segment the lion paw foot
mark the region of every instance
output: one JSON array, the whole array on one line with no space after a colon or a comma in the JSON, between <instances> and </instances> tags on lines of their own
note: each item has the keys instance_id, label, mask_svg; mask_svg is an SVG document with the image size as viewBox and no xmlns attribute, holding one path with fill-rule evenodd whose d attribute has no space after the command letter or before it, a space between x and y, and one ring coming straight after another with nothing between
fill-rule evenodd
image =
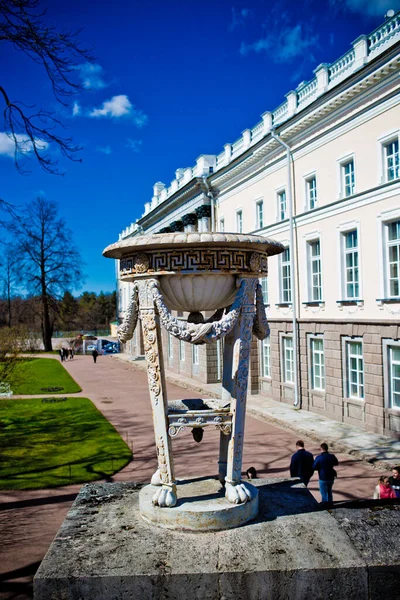
<instances>
[{"instance_id":1,"label":"lion paw foot","mask_svg":"<svg viewBox=\"0 0 400 600\"><path fill-rule=\"evenodd\" d=\"M177 497L176 492L172 489L168 487L162 487L156 491L153 496L152 501L154 505L161 507L174 507L177 501Z\"/></svg>"},{"instance_id":2,"label":"lion paw foot","mask_svg":"<svg viewBox=\"0 0 400 600\"><path fill-rule=\"evenodd\" d=\"M251 499L252 496L250 491L244 483L233 484L226 482L225 487L225 496L228 501L233 504L239 504L244 503Z\"/></svg>"}]
</instances>

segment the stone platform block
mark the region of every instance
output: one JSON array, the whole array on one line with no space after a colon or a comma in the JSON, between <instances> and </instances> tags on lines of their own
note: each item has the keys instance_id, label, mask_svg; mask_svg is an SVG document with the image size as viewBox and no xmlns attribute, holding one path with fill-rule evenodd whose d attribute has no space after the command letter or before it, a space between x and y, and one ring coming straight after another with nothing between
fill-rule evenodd
<instances>
[{"instance_id":1,"label":"stone platform block","mask_svg":"<svg viewBox=\"0 0 400 600\"><path fill-rule=\"evenodd\" d=\"M256 520L236 529L206 533L193 533L163 529L145 522L139 514L139 484L110 483L85 485L82 489L35 576L34 585L34 600L316 600L378 600L398 597L400 565L398 546L399 532L399 505L322 510L306 488L293 479L252 480L259 490L259 515Z\"/></svg>"}]
</instances>

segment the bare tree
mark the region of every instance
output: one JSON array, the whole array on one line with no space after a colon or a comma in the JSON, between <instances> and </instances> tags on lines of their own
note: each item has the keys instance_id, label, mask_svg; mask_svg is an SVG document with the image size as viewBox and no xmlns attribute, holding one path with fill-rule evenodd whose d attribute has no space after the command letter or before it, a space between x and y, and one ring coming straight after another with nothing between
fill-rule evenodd
<instances>
[{"instance_id":1,"label":"bare tree","mask_svg":"<svg viewBox=\"0 0 400 600\"><path fill-rule=\"evenodd\" d=\"M7 322L9 328L12 324L12 295L16 292L18 279L17 276L17 269L18 259L14 250L8 245L0 257L0 282L2 283L3 291L3 296L7 303Z\"/></svg>"},{"instance_id":2,"label":"bare tree","mask_svg":"<svg viewBox=\"0 0 400 600\"><path fill-rule=\"evenodd\" d=\"M78 45L77 37L80 32L60 32L54 27L47 24L46 11L41 11L39 0L0 0L0 43L9 43L14 49L24 53L26 57L42 67L50 81L54 95L57 101L64 105L68 97L84 89L77 79L77 68L81 62L94 60L89 52ZM71 138L62 136L58 132L63 125L53 112L25 105L20 101L14 100L9 91L0 84L0 97L5 105L3 111L5 132L14 143L15 151L15 164L20 172L25 173L24 158L33 153L42 168L51 173L60 173L58 169L58 161L51 157L49 151L50 145L56 145L64 156L75 161L80 161L76 153L81 149L74 144Z\"/></svg>"},{"instance_id":3,"label":"bare tree","mask_svg":"<svg viewBox=\"0 0 400 600\"><path fill-rule=\"evenodd\" d=\"M39 197L20 212L8 205L7 211L11 218L7 225L8 231L12 234L16 248L16 252L20 258L20 273L28 291L38 296L40 303L40 311L43 342L45 351L52 351L52 338L54 322L57 309L57 300L61 298L66 291L74 288L82 281L81 258L73 243L72 233L67 227L64 220L58 217L56 203Z\"/></svg>"}]
</instances>

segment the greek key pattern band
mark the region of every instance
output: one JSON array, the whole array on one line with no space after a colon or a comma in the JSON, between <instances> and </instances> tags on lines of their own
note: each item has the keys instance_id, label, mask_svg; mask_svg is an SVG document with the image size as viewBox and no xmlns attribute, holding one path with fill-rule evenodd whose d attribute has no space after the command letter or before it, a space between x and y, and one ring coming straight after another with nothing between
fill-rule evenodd
<instances>
[{"instance_id":1,"label":"greek key pattern band","mask_svg":"<svg viewBox=\"0 0 400 600\"><path fill-rule=\"evenodd\" d=\"M120 269L121 275L138 274L150 274L160 272L187 272L216 271L245 274L263 273L267 275L267 253L242 250L206 249L188 249L183 250L161 251L147 252L124 257L120 262Z\"/></svg>"}]
</instances>

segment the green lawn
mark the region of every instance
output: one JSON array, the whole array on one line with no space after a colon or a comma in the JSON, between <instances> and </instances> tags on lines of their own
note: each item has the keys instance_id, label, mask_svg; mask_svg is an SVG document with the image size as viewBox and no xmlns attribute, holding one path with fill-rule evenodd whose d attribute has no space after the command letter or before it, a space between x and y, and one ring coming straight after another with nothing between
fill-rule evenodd
<instances>
[{"instance_id":1,"label":"green lawn","mask_svg":"<svg viewBox=\"0 0 400 600\"><path fill-rule=\"evenodd\" d=\"M10 383L12 391L16 395L30 395L52 393L62 394L80 392L81 389L58 360L54 359L38 358L32 359L21 359L18 363L17 367L13 375L13 379Z\"/></svg>"},{"instance_id":2,"label":"green lawn","mask_svg":"<svg viewBox=\"0 0 400 600\"><path fill-rule=\"evenodd\" d=\"M67 398L57 397L52 399L0 400L0 489L38 489L92 481L108 477L128 464L132 458L131 451L113 427L94 406L91 401L85 398Z\"/></svg>"}]
</instances>

